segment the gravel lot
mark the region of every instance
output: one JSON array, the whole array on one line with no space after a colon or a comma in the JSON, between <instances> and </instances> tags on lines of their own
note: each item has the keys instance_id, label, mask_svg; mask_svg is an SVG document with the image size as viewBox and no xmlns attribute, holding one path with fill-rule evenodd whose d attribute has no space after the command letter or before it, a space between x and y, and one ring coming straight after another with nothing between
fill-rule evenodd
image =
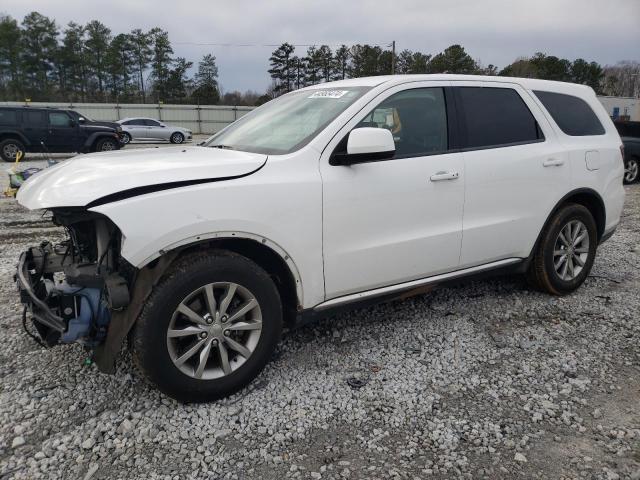
<instances>
[{"instance_id":1,"label":"gravel lot","mask_svg":"<svg viewBox=\"0 0 640 480\"><path fill-rule=\"evenodd\" d=\"M12 274L19 253L31 244L60 235L40 214L27 212L10 199L0 199L0 377L0 478L154 479L407 478L565 478L640 479L640 198L639 185L628 187L624 218L614 237L601 247L591 277L577 293L561 299L528 290L521 278L501 278L440 289L420 297L348 313L285 334L276 358L247 390L216 404L185 406L165 397L143 382L124 351L115 376L99 374L78 344L44 351L24 334ZM1 184L4 188L7 165L0 165Z\"/></svg>"}]
</instances>

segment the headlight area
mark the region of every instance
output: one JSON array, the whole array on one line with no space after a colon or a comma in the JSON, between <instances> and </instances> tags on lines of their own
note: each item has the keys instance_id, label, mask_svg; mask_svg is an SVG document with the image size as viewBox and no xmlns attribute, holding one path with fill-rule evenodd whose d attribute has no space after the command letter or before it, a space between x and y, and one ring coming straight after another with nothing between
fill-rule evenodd
<instances>
[{"instance_id":1,"label":"headlight area","mask_svg":"<svg viewBox=\"0 0 640 480\"><path fill-rule=\"evenodd\" d=\"M91 348L100 344L106 336L112 312L125 308L129 303L129 289L135 269L120 257L122 236L118 228L105 216L82 209L52 209L54 223L64 227L68 234L65 240L56 244L46 241L23 252L20 257L15 278L20 294L21 301L25 306L23 320L27 329L26 320L30 318L42 342L48 346L64 343L78 342Z\"/></svg>"}]
</instances>

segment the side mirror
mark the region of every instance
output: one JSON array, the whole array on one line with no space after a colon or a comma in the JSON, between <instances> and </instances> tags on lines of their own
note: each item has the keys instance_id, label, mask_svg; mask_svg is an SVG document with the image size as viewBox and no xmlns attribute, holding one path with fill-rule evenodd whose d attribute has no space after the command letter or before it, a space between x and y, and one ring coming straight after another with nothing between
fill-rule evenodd
<instances>
[{"instance_id":1,"label":"side mirror","mask_svg":"<svg viewBox=\"0 0 640 480\"><path fill-rule=\"evenodd\" d=\"M166 128L166 125L162 124L160 124L160 127L165 128Z\"/></svg>"},{"instance_id":2,"label":"side mirror","mask_svg":"<svg viewBox=\"0 0 640 480\"><path fill-rule=\"evenodd\" d=\"M392 159L395 153L395 145L392 134L389 130L381 128L365 127L352 130L349 134L347 142L347 153L336 154L331 158L330 165L348 165L374 161Z\"/></svg>"},{"instance_id":3,"label":"side mirror","mask_svg":"<svg viewBox=\"0 0 640 480\"><path fill-rule=\"evenodd\" d=\"M79 118L78 116L78 122L81 123L85 123L86 119L84 117L80 116Z\"/></svg>"}]
</instances>

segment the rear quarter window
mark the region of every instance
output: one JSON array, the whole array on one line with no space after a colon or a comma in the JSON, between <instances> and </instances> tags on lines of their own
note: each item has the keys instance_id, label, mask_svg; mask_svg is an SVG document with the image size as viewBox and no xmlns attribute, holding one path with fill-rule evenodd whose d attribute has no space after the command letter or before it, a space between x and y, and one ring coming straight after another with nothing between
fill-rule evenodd
<instances>
[{"instance_id":1,"label":"rear quarter window","mask_svg":"<svg viewBox=\"0 0 640 480\"><path fill-rule=\"evenodd\" d=\"M17 115L15 110L0 110L0 125L15 125L17 122Z\"/></svg>"},{"instance_id":2,"label":"rear quarter window","mask_svg":"<svg viewBox=\"0 0 640 480\"><path fill-rule=\"evenodd\" d=\"M540 91L533 92L542 103L554 120L560 129L566 134L572 136L580 136L605 135L605 130L598 118L590 106L582 99L578 97L554 92Z\"/></svg>"}]
</instances>

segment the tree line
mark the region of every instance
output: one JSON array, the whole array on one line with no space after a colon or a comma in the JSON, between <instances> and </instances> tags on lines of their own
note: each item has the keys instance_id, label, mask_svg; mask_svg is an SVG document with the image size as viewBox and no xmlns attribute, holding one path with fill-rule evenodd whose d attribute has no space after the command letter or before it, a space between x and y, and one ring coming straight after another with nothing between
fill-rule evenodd
<instances>
[{"instance_id":1,"label":"tree line","mask_svg":"<svg viewBox=\"0 0 640 480\"><path fill-rule=\"evenodd\" d=\"M37 12L26 15L21 23L7 15L0 16L0 96L6 100L101 102L145 102L185 103L195 101L211 104L221 101L216 60L212 54L205 55L198 63L195 75L191 78L187 73L194 63L175 55L167 32L157 27L145 32L137 28L128 33L114 33L100 21L94 20L83 26L72 21L61 30L53 20Z\"/></svg>"},{"instance_id":2,"label":"tree line","mask_svg":"<svg viewBox=\"0 0 640 480\"><path fill-rule=\"evenodd\" d=\"M328 45L310 46L303 55L296 55L295 48L291 43L284 43L271 53L269 73L273 81L272 90L275 96L306 86L340 79L392 74L418 74L441 73L491 75L536 78L578 83L590 86L599 94L621 96L637 96L640 92L640 63L628 61L604 67L593 61L589 62L581 58L572 61L539 52L530 57L520 57L512 63L501 69L492 64L485 66L478 60L473 59L461 45L452 45L436 55L404 49L393 58L392 51L375 45L357 44L352 46L342 45L333 51Z\"/></svg>"}]
</instances>

